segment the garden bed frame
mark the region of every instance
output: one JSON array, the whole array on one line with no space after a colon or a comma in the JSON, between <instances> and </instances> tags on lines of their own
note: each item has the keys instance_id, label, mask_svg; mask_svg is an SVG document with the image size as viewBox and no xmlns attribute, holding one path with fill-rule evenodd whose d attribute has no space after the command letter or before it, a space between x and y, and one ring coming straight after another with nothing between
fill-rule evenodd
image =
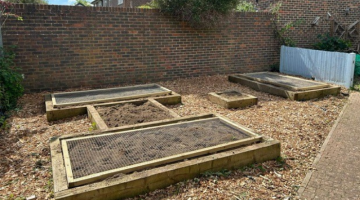
<instances>
[{"instance_id":1,"label":"garden bed frame","mask_svg":"<svg viewBox=\"0 0 360 200\"><path fill-rule=\"evenodd\" d=\"M84 104L90 104L106 102L110 102L135 99L150 97L159 96L163 96L171 93L171 90L168 89L157 84L147 84L145 85L139 85L123 87L111 88L91 90L78 91L70 92L55 93L51 94L52 101L54 108L58 108L66 106L74 106ZM83 100L75 102L65 103L61 103L57 102L57 100L56 96L62 96L81 95L88 96L93 96L90 94L95 93L107 93L105 92L111 93L111 91L127 91L136 90L134 91L153 87L156 88L160 91L155 92L151 92L140 94L135 94L124 96L116 96L105 98L99 99L87 100ZM96 94L93 95L96 96ZM70 98L72 97L67 97Z\"/></svg>"},{"instance_id":2,"label":"garden bed frame","mask_svg":"<svg viewBox=\"0 0 360 200\"><path fill-rule=\"evenodd\" d=\"M328 87L318 88L319 89L314 89L310 87L305 90L302 88L304 90L297 89L299 91L291 90L287 87L283 87L279 84L276 85L253 79L246 77L246 75L230 75L228 78L230 82L239 83L242 85L249 87L255 90L268 93L286 98L288 98L292 100L303 101L318 98L324 97L330 95L335 95L335 96L339 94L341 89L339 86L328 85ZM293 78L300 79L295 77Z\"/></svg>"},{"instance_id":3,"label":"garden bed frame","mask_svg":"<svg viewBox=\"0 0 360 200\"><path fill-rule=\"evenodd\" d=\"M225 150L221 148L208 152L213 154L200 156L193 158L180 156L181 160L171 161L175 163L156 163L163 165L157 167L147 166L152 168L129 174L115 175L104 180L98 179L93 183L73 188L68 187L72 184L68 182L63 154L63 150L61 146L62 140L70 139L79 137L99 135L105 132L99 131L88 133L69 135L52 138L50 142L54 182L55 200L67 200L104 199L108 200L113 199L119 199L133 196L156 189L162 188L180 181L193 178L206 171L217 171L223 169L232 169L248 165L254 163L258 163L274 159L280 156L280 146L279 142L261 137L246 128L222 118L224 120L240 129L253 134L258 140L242 144L248 146L234 146L229 150ZM212 114L205 114L196 116L175 118L177 119L159 121L145 126L154 127L186 121L190 121L220 117ZM132 130L142 128L142 124L123 127L117 131Z\"/></svg>"},{"instance_id":4,"label":"garden bed frame","mask_svg":"<svg viewBox=\"0 0 360 200\"><path fill-rule=\"evenodd\" d=\"M119 102L115 102L99 104L91 105L87 106L87 112L88 116L91 121L91 122L95 124L97 129L104 131L106 130L115 131L119 129L120 128L121 130L121 127L109 127L101 117L99 113L96 109L96 107L109 106L120 105L127 104L131 104L140 105L149 102L156 107L160 109L168 114L173 118L176 118L181 117L178 114L164 106L164 105L160 103L157 100L150 98L146 100L135 100ZM154 122L146 122L142 124L145 124L152 123Z\"/></svg>"},{"instance_id":5,"label":"garden bed frame","mask_svg":"<svg viewBox=\"0 0 360 200\"><path fill-rule=\"evenodd\" d=\"M257 97L250 95L242 93L241 94L243 95L233 99L229 99L220 95L223 92L213 92L208 94L208 97L210 101L228 109L233 108L242 108L254 105L256 105L258 101Z\"/></svg>"},{"instance_id":6,"label":"garden bed frame","mask_svg":"<svg viewBox=\"0 0 360 200\"><path fill-rule=\"evenodd\" d=\"M93 109L89 110L90 103L89 105L81 105L77 106L60 108L56 108L54 107L52 99L51 94L46 94L45 97L46 114L48 122L49 121L54 121L73 117L75 116L88 114L89 112L92 113ZM172 91L168 94L156 97L151 97L153 105L154 104L156 104L155 101L159 104L168 105L174 105L180 103L181 103L181 96L174 92ZM127 101L118 101L118 103L121 102L129 102ZM141 99L145 99L143 98L137 98L138 100Z\"/></svg>"}]
</instances>

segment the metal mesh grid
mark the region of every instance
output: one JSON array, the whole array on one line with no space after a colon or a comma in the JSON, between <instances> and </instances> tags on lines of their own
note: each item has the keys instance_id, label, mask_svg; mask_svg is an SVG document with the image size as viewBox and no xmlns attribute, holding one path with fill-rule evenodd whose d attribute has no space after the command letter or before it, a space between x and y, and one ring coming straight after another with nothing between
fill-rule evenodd
<instances>
[{"instance_id":1,"label":"metal mesh grid","mask_svg":"<svg viewBox=\"0 0 360 200\"><path fill-rule=\"evenodd\" d=\"M67 141L68 149L74 179L89 175L110 170L144 162L166 157L214 146L251 137L243 132L230 126L219 119L210 119L210 120L191 122L163 127L156 127L145 130L141 130L125 133L120 133L76 140Z\"/></svg>"},{"instance_id":2,"label":"metal mesh grid","mask_svg":"<svg viewBox=\"0 0 360 200\"><path fill-rule=\"evenodd\" d=\"M147 85L137 86L122 88L115 88L102 90L98 90L80 91L79 93L73 92L75 93L64 93L54 94L55 99L57 104L73 103L90 101L89 102L97 100L117 98L129 96L149 94L149 95L155 93L162 92L166 92L167 90L157 85L151 84L152 85Z\"/></svg>"},{"instance_id":3,"label":"metal mesh grid","mask_svg":"<svg viewBox=\"0 0 360 200\"><path fill-rule=\"evenodd\" d=\"M322 86L327 87L327 85L322 83L318 83L314 81L304 80L289 77L280 75L280 74L269 73L263 72L265 73L255 73L243 74L243 75L248 77L255 78L270 82L284 85L288 85L288 86L301 88L303 87Z\"/></svg>"}]
</instances>

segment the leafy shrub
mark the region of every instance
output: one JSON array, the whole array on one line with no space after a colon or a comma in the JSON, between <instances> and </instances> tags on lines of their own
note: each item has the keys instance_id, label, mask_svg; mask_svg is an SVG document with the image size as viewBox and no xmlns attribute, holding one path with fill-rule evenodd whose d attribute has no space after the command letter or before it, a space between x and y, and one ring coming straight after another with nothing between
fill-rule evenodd
<instances>
[{"instance_id":1,"label":"leafy shrub","mask_svg":"<svg viewBox=\"0 0 360 200\"><path fill-rule=\"evenodd\" d=\"M238 0L158 0L158 2L161 12L169 14L174 16L181 20L187 21L192 27L197 28L209 28L213 27L218 24L218 22L228 15L234 10L235 10L238 4Z\"/></svg>"},{"instance_id":2,"label":"leafy shrub","mask_svg":"<svg viewBox=\"0 0 360 200\"><path fill-rule=\"evenodd\" d=\"M6 117L6 112L16 107L18 98L23 94L23 88L22 83L23 77L14 66L14 62L15 54L12 48L5 50L1 48L0 49L1 54L2 52L2 56L0 56L0 126L2 125Z\"/></svg>"},{"instance_id":3,"label":"leafy shrub","mask_svg":"<svg viewBox=\"0 0 360 200\"><path fill-rule=\"evenodd\" d=\"M290 35L290 31L295 27L298 26L303 23L304 20L303 19L299 19L299 20L288 22L290 23L285 24L282 28L278 29L276 25L275 30L275 36L279 41L281 45L290 46L290 47L294 47L296 46L296 42L288 35Z\"/></svg>"},{"instance_id":4,"label":"leafy shrub","mask_svg":"<svg viewBox=\"0 0 360 200\"><path fill-rule=\"evenodd\" d=\"M155 9L159 8L159 5L156 0L152 0L152 1L140 6L138 6L138 8L149 9Z\"/></svg>"},{"instance_id":5,"label":"leafy shrub","mask_svg":"<svg viewBox=\"0 0 360 200\"><path fill-rule=\"evenodd\" d=\"M241 1L238 6L237 5L236 11L245 12L256 12L256 9L254 4L250 2L246 1Z\"/></svg>"},{"instance_id":6,"label":"leafy shrub","mask_svg":"<svg viewBox=\"0 0 360 200\"><path fill-rule=\"evenodd\" d=\"M347 41L337 37L331 36L328 33L323 35L318 35L318 39L320 39L321 40L317 43L316 43L313 45L314 49L318 50L331 51L343 51L348 50L351 46L351 42L349 41Z\"/></svg>"},{"instance_id":7,"label":"leafy shrub","mask_svg":"<svg viewBox=\"0 0 360 200\"><path fill-rule=\"evenodd\" d=\"M273 72L279 72L280 70L280 63L275 63L271 65L270 66L270 71Z\"/></svg>"}]
</instances>

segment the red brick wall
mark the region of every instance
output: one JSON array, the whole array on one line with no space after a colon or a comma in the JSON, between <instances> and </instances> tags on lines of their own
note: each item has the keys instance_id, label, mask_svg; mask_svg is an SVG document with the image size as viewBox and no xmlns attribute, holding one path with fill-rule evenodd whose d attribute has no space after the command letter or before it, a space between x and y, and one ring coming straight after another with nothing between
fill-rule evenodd
<instances>
[{"instance_id":1,"label":"red brick wall","mask_svg":"<svg viewBox=\"0 0 360 200\"><path fill-rule=\"evenodd\" d=\"M161 14L156 10L147 10L124 8L116 8L37 5L24 5L16 5L14 12L22 16L24 21L9 20L3 28L3 37L5 46L17 45L16 65L21 67L25 76L25 87L27 91L51 90L85 86L90 87L98 87L123 83L139 83L187 77L218 74L227 74L268 70L270 65L278 60L278 45L274 39L270 21L271 15L266 13L238 13L216 30L195 30L176 20Z\"/></svg>"},{"instance_id":2,"label":"red brick wall","mask_svg":"<svg viewBox=\"0 0 360 200\"><path fill-rule=\"evenodd\" d=\"M291 31L290 37L296 41L298 47L311 47L314 43L318 41L317 35L330 32L330 20L327 20L327 14L329 11L334 19L340 22L340 24L348 26L357 20L360 20L360 0L318 0L314 1L294 0L281 0L282 6L279 14L280 20L280 24L283 25L290 22L302 19L303 23ZM267 9L270 3L275 3L280 1L278 0L259 0L260 11L263 11ZM316 17L321 17L320 21L318 26L312 26L311 23ZM356 47L360 38L358 37L353 40L353 46ZM345 8L350 8L350 12L347 16L345 12ZM255 4L256 0L247 0Z\"/></svg>"}]
</instances>

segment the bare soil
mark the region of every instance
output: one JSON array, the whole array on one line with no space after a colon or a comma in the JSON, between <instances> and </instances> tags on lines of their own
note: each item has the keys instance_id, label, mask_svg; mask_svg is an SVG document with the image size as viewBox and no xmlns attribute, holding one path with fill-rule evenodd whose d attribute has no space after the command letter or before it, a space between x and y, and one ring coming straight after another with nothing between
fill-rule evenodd
<instances>
[{"instance_id":1,"label":"bare soil","mask_svg":"<svg viewBox=\"0 0 360 200\"><path fill-rule=\"evenodd\" d=\"M195 179L183 182L133 198L149 200L159 199L274 199L297 198L297 191L306 174L311 167L312 163L336 119L347 101L347 96L333 96L302 102L293 101L261 92L227 81L227 76L211 76L160 82L158 83L182 95L183 104L170 107L177 113L182 116L213 112L224 116L257 132L281 141L282 159L256 164L229 172L207 173ZM49 138L59 135L86 131L92 126L84 116L52 123L46 121L43 93L25 94L20 101L22 108L7 120L9 130L0 132L0 199L23 197L34 195L39 199L53 199L52 188L51 160L49 150ZM245 93L258 97L258 105L243 109L226 109L209 101L207 97L207 93L226 90L234 88ZM347 90L342 89L343 94L348 94Z\"/></svg>"},{"instance_id":2,"label":"bare soil","mask_svg":"<svg viewBox=\"0 0 360 200\"><path fill-rule=\"evenodd\" d=\"M170 114L149 102L147 102L141 105L137 105L130 103L111 106L99 106L95 108L99 113L103 120L104 120L108 127L118 127L126 125L131 125L140 123L149 122L173 118Z\"/></svg>"},{"instance_id":3,"label":"bare soil","mask_svg":"<svg viewBox=\"0 0 360 200\"><path fill-rule=\"evenodd\" d=\"M78 178L96 173L132 165L144 162L171 156L231 142L250 137L241 131L227 125L218 119L212 119L207 121L191 122L180 124L175 124L171 126L160 127L138 131L103 136L92 138L78 140L68 141L68 146L71 164L74 177Z\"/></svg>"},{"instance_id":4,"label":"bare soil","mask_svg":"<svg viewBox=\"0 0 360 200\"><path fill-rule=\"evenodd\" d=\"M244 96L243 94L237 91L229 90L231 91L225 91L220 93L216 93L220 96L225 98L229 100L235 100L240 98Z\"/></svg>"}]
</instances>

